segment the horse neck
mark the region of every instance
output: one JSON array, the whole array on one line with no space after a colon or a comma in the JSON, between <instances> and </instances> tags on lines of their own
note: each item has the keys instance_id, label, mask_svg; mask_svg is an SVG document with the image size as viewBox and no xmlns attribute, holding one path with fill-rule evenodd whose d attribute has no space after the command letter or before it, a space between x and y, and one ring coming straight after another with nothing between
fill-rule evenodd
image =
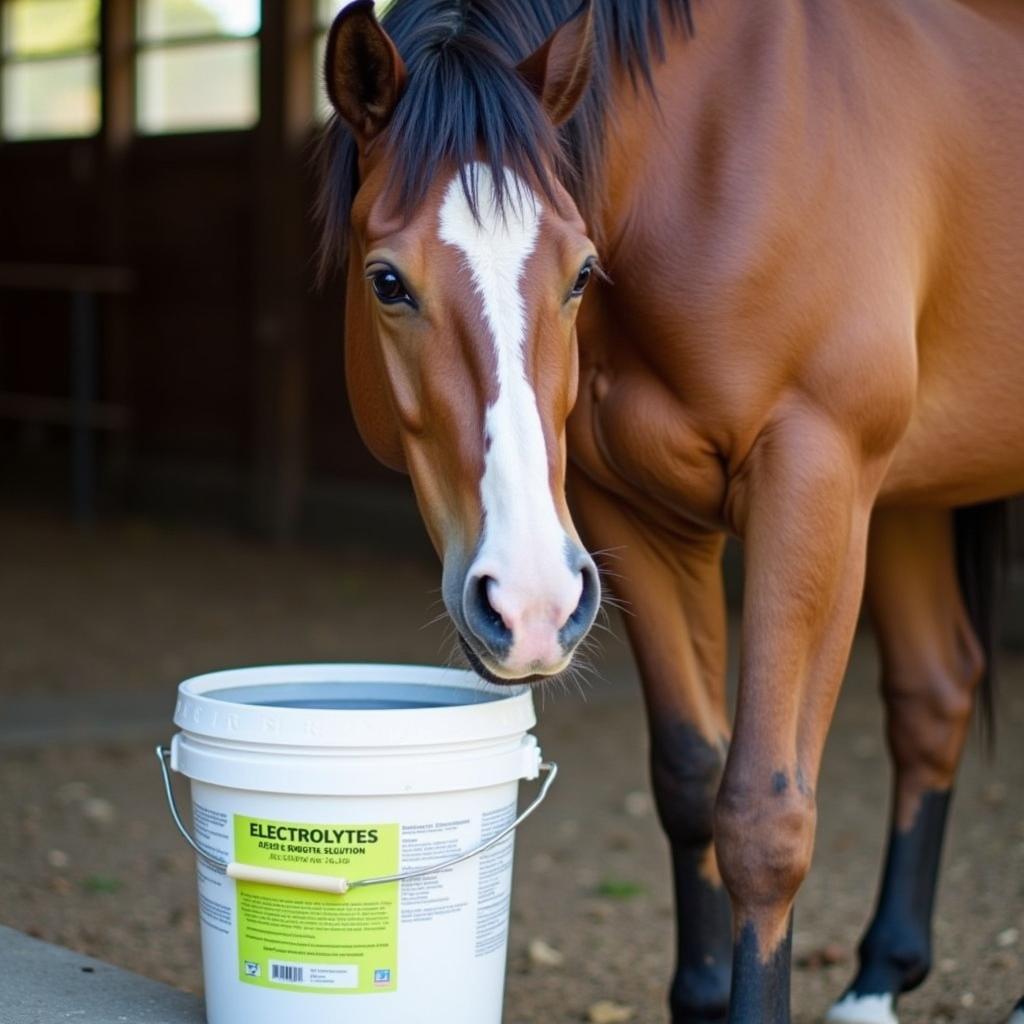
<instances>
[{"instance_id":1,"label":"horse neck","mask_svg":"<svg viewBox=\"0 0 1024 1024\"><path fill-rule=\"evenodd\" d=\"M782 182L794 190L807 172L807 153L793 142L801 137L808 112L812 24L799 0L750 5L749 0L719 0L696 6L696 35L689 39L680 27L667 31L665 60L654 64L654 100L643 84L635 88L626 70L615 68L605 128L607 140L598 234L614 254L619 244L628 244L630 226L645 218L693 229L695 218L720 225L724 208L755 202L755 195L771 183Z\"/></svg>"}]
</instances>

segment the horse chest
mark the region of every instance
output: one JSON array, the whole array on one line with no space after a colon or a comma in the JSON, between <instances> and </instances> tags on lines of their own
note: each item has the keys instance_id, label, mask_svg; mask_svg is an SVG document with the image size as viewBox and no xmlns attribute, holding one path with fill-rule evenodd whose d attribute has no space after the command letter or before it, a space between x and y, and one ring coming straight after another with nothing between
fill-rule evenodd
<instances>
[{"instance_id":1,"label":"horse chest","mask_svg":"<svg viewBox=\"0 0 1024 1024\"><path fill-rule=\"evenodd\" d=\"M578 403L569 424L570 453L576 465L596 482L661 519L682 519L717 528L724 527L722 512L728 480L718 450L701 430L682 401L650 372L637 367L612 373L601 366L584 367Z\"/></svg>"}]
</instances>

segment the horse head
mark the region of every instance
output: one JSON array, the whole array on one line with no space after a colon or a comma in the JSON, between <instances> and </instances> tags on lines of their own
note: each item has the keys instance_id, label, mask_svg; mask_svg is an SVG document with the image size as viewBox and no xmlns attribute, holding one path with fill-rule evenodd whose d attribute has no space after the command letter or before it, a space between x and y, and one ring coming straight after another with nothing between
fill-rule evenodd
<instances>
[{"instance_id":1,"label":"horse head","mask_svg":"<svg viewBox=\"0 0 1024 1024\"><path fill-rule=\"evenodd\" d=\"M565 499L566 422L576 398L578 367L576 318L584 292L598 269L596 251L572 197L558 180L556 128L570 116L587 85L594 36L586 6L517 64L496 47L462 41L456 49L435 37L412 46L408 65L367 2L356 2L339 13L329 36L324 73L340 139L329 173L351 177L347 224L346 371L351 404L362 438L382 463L409 473L428 533L443 563L443 599L472 666L491 682L535 680L565 671L594 620L600 601L599 573L577 534Z\"/></svg>"}]
</instances>

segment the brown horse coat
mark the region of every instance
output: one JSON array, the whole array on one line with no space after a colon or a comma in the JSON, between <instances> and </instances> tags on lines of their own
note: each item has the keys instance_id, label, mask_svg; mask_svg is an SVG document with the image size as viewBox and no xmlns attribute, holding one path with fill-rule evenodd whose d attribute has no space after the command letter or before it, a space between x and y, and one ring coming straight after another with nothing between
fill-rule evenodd
<instances>
[{"instance_id":1,"label":"brown horse coat","mask_svg":"<svg viewBox=\"0 0 1024 1024\"><path fill-rule=\"evenodd\" d=\"M397 49L360 2L338 19L328 50L327 78L336 107L359 143L348 283L347 364L350 395L364 438L385 462L410 471L427 527L445 563L445 599L475 666L495 679L556 672L590 624L595 587L563 494L566 475L575 518L590 548L617 551L612 589L631 607L627 625L645 685L658 807L672 843L679 909L679 970L671 999L675 1021L722 1019L730 975L721 937L732 909L731 1021L788 1021L789 932L793 899L811 861L819 762L865 588L879 635L896 777L891 846L879 908L861 951L861 971L831 1020L889 1022L897 994L919 983L929 967L931 903L945 811L985 653L959 587L952 509L1024 491L1024 8L1014 2L941 0L709 1L698 6L694 35L669 16L680 0L641 5L666 16L663 59L650 60L648 89L615 46L611 0L594 0L528 57L520 44L541 8L510 2L505 40L493 3L434 0L437 60L484 51L472 89L532 89L537 107L506 102L541 135L571 115L591 73L605 73L604 146L583 223L565 189L548 181L557 157L476 176L493 152L481 134L479 164L437 159L411 210L394 201L409 114L428 66L409 1L395 10ZM726 533L743 539L746 572L739 696L731 726L724 694L725 620L719 561ZM541 424L503 434L493 426L506 384L523 376L515 409L534 408ZM528 201L505 219L489 211L487 191L506 181ZM578 303L591 253L590 231L609 278ZM465 191L467 175L485 190L482 216ZM464 228L454 228L449 205L465 202ZM495 548L490 534L503 522L515 526Z\"/></svg>"}]
</instances>

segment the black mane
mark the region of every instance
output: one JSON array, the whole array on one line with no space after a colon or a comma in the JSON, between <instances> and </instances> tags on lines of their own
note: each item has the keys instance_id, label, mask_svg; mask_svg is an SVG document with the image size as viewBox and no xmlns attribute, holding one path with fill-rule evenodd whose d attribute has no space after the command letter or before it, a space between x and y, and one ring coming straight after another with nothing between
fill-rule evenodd
<instances>
[{"instance_id":1,"label":"black mane","mask_svg":"<svg viewBox=\"0 0 1024 1024\"><path fill-rule=\"evenodd\" d=\"M557 134L515 67L577 10L580 0L397 0L381 21L405 61L409 79L382 141L395 155L390 186L401 214L408 216L418 207L442 163L451 160L461 167L479 157L490 166L500 202L504 201L504 166L535 182L552 198L551 167L573 196L589 225L594 226L593 208L603 149L604 121L614 63L626 67L635 85L650 86L653 63L664 57L664 17L691 30L690 0L593 0L597 50L591 85L573 117ZM350 209L358 185L355 141L339 118L333 114L321 140L321 188L316 211L322 227L319 261L320 279L346 260ZM474 178L462 179L468 200L475 213Z\"/></svg>"}]
</instances>

